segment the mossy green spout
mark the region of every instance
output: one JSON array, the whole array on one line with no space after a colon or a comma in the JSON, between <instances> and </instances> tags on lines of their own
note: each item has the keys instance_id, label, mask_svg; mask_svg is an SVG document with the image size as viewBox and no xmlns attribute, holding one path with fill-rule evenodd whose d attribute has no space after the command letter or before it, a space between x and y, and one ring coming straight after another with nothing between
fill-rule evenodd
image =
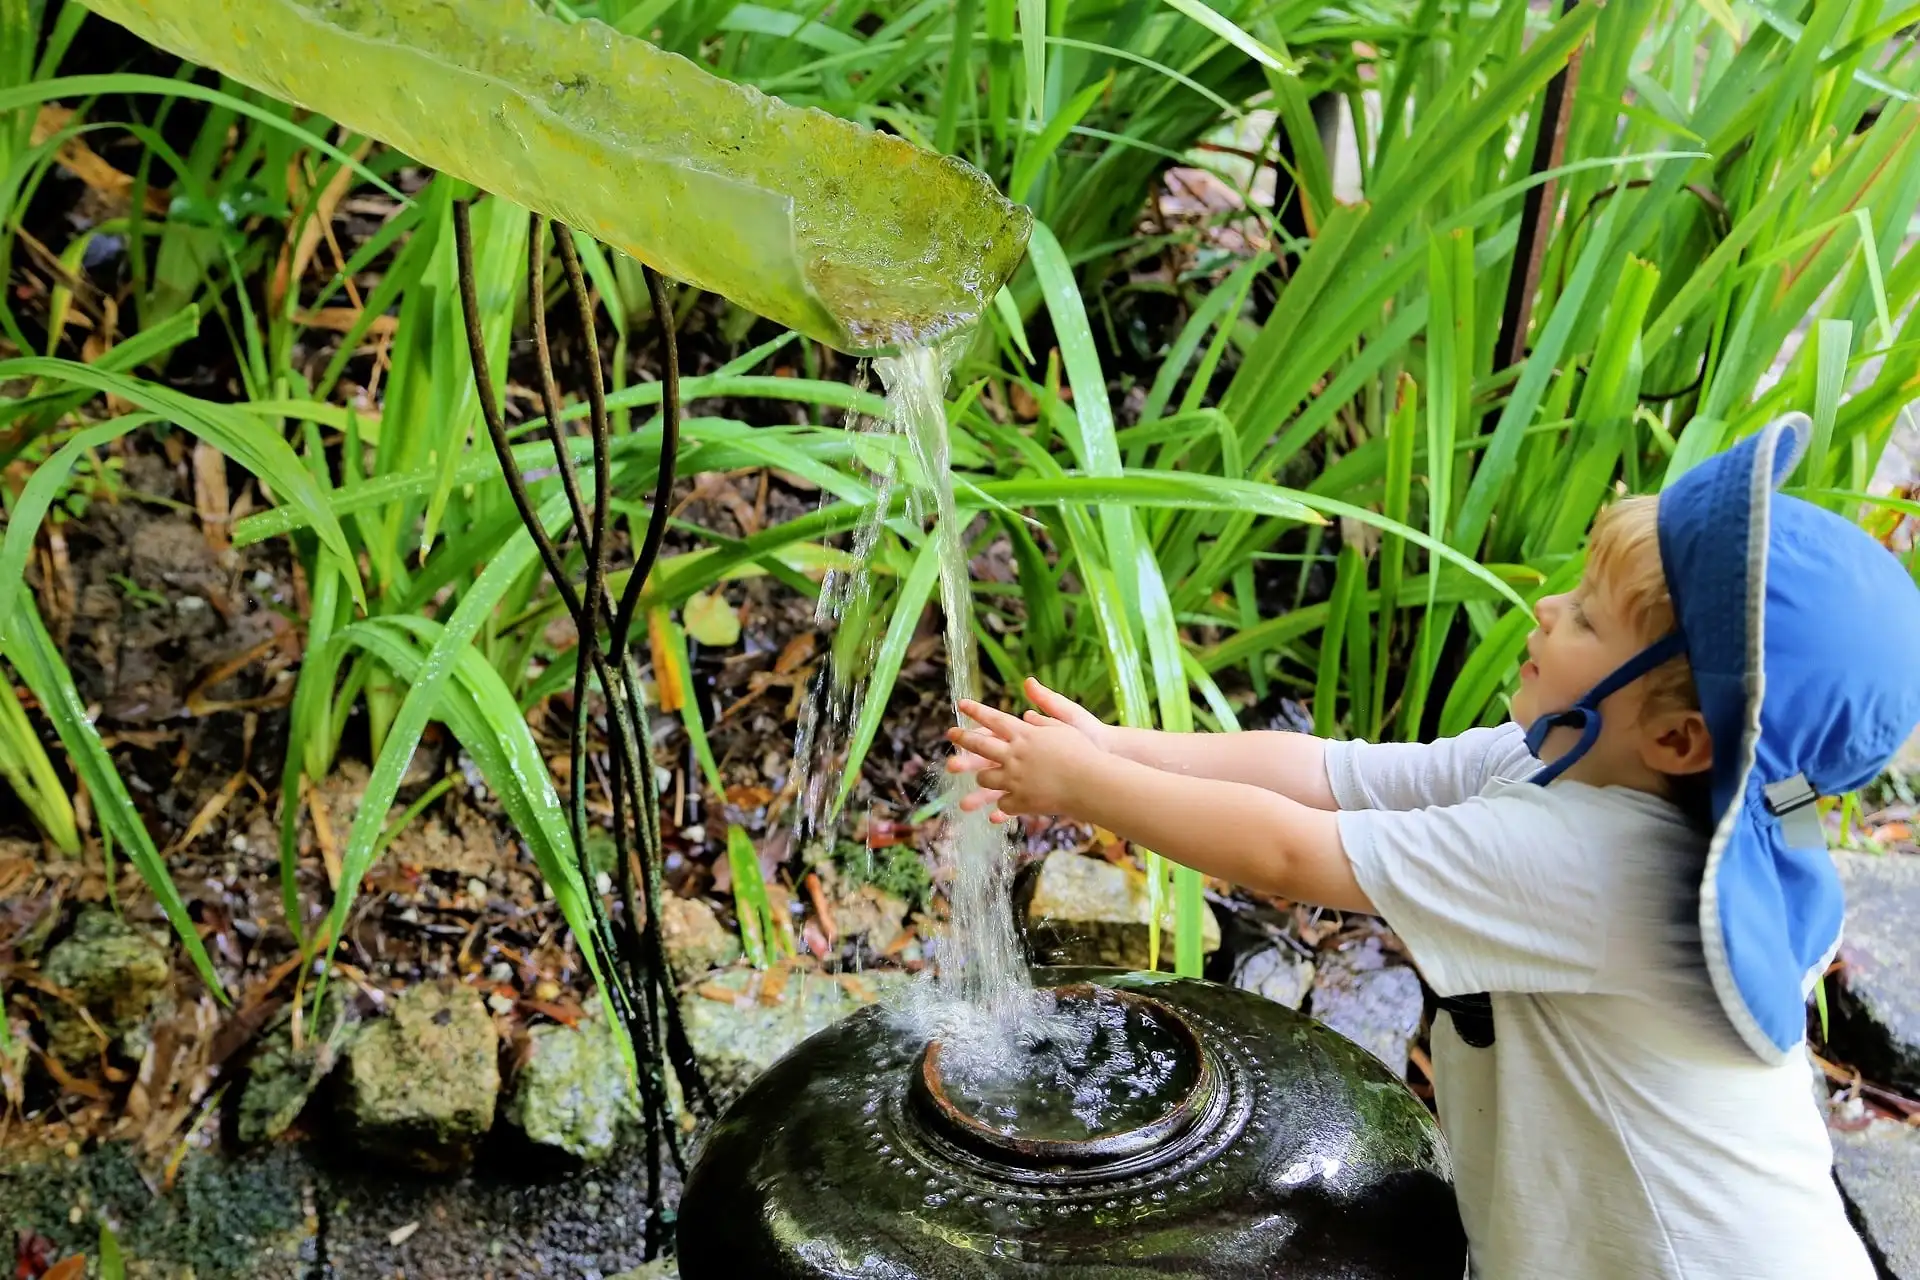
<instances>
[{"instance_id":1,"label":"mossy green spout","mask_svg":"<svg viewBox=\"0 0 1920 1280\"><path fill-rule=\"evenodd\" d=\"M712 291L844 351L865 355L925 343L976 320L1019 261L1032 220L972 167L817 110L795 108L592 20L571 24L542 13L532 0L85 0L89 7L159 46L398 147L418 160L592 234L673 277Z\"/></svg>"}]
</instances>

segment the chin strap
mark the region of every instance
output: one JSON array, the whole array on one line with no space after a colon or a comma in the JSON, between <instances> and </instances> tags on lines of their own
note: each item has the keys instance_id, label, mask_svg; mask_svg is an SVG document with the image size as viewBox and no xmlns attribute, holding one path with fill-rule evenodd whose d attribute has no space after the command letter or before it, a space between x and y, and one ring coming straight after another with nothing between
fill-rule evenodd
<instances>
[{"instance_id":1,"label":"chin strap","mask_svg":"<svg viewBox=\"0 0 1920 1280\"><path fill-rule=\"evenodd\" d=\"M1552 730L1563 727L1578 728L1580 737L1571 749L1533 775L1528 781L1544 786L1555 780L1582 757L1596 742L1603 726L1599 705L1606 699L1656 668L1686 651L1685 637L1676 631L1648 646L1595 686L1569 709L1537 718L1526 734L1526 744L1530 752L1538 759Z\"/></svg>"}]
</instances>

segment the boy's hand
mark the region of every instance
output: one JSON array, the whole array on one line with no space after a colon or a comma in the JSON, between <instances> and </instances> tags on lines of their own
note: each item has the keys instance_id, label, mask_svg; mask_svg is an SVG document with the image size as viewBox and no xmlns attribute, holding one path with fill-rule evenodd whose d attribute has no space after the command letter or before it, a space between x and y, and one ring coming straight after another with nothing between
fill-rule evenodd
<instances>
[{"instance_id":1,"label":"boy's hand","mask_svg":"<svg viewBox=\"0 0 1920 1280\"><path fill-rule=\"evenodd\" d=\"M1024 692L1037 709L1024 713L1025 722L1034 726L1063 725L1077 731L1099 750L1110 752L1112 729L1079 704L1041 684L1037 679L1028 676L1023 685ZM963 749L948 759L947 770L953 773L975 773L993 766L987 758ZM968 703L963 701L960 709L971 718L980 720L979 716L965 710Z\"/></svg>"},{"instance_id":2,"label":"boy's hand","mask_svg":"<svg viewBox=\"0 0 1920 1280\"><path fill-rule=\"evenodd\" d=\"M995 804L992 820L999 823L1024 814L1067 814L1077 811L1087 775L1104 754L1093 738L1080 728L1042 714L1023 721L969 699L960 701L959 711L980 724L978 729L950 729L947 738L962 750L947 765L952 772L975 772L965 764L977 760L979 788L961 799L961 807L969 811ZM1058 702L1084 716L1086 712L1062 697Z\"/></svg>"}]
</instances>

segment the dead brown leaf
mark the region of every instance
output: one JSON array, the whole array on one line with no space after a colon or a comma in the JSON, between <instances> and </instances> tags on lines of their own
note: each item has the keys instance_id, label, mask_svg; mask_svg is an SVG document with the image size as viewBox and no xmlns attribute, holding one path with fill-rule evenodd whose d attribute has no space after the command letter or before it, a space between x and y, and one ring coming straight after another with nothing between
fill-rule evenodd
<instances>
[{"instance_id":1,"label":"dead brown leaf","mask_svg":"<svg viewBox=\"0 0 1920 1280\"><path fill-rule=\"evenodd\" d=\"M657 692L661 711L666 713L679 712L683 703L683 683L677 654L668 640L668 627L670 620L664 607L656 606L648 611L648 631L653 669L656 674Z\"/></svg>"},{"instance_id":2,"label":"dead brown leaf","mask_svg":"<svg viewBox=\"0 0 1920 1280\"><path fill-rule=\"evenodd\" d=\"M737 1006L750 1003L750 998L744 994L722 984L709 982L696 988L696 993L704 998L725 1004Z\"/></svg>"},{"instance_id":3,"label":"dead brown leaf","mask_svg":"<svg viewBox=\"0 0 1920 1280\"><path fill-rule=\"evenodd\" d=\"M762 975L758 998L760 1003L767 1006L774 1006L782 1002L791 971L787 964L781 963L771 968Z\"/></svg>"},{"instance_id":4,"label":"dead brown leaf","mask_svg":"<svg viewBox=\"0 0 1920 1280\"><path fill-rule=\"evenodd\" d=\"M817 874L810 872L806 875L804 883L807 893L826 944L830 948L836 943L838 934L833 915L828 903Z\"/></svg>"},{"instance_id":5,"label":"dead brown leaf","mask_svg":"<svg viewBox=\"0 0 1920 1280\"><path fill-rule=\"evenodd\" d=\"M341 855L328 812L327 800L309 781L305 785L305 798L314 829L316 842L320 847L324 865L330 888L337 890L342 871Z\"/></svg>"},{"instance_id":6,"label":"dead brown leaf","mask_svg":"<svg viewBox=\"0 0 1920 1280\"><path fill-rule=\"evenodd\" d=\"M230 544L231 502L228 489L225 457L206 442L197 442L193 450L193 476L195 507L208 545L217 553L226 551Z\"/></svg>"},{"instance_id":7,"label":"dead brown leaf","mask_svg":"<svg viewBox=\"0 0 1920 1280\"><path fill-rule=\"evenodd\" d=\"M6 856L0 858L0 901L5 901L14 895L16 891L23 890L34 875L34 862L24 857Z\"/></svg>"},{"instance_id":8,"label":"dead brown leaf","mask_svg":"<svg viewBox=\"0 0 1920 1280\"><path fill-rule=\"evenodd\" d=\"M331 226L336 210L357 177L351 168L341 165L323 188L314 194L303 218L294 220L299 229L297 240L283 243L269 289L269 307L277 312L294 283L303 278L322 239L331 237ZM311 186L304 171L304 156L290 163L289 186L297 191ZM370 153L372 139L364 139L354 153L355 160L363 160ZM347 285L350 295L355 289L350 280ZM359 299L355 297L356 310Z\"/></svg>"},{"instance_id":9,"label":"dead brown leaf","mask_svg":"<svg viewBox=\"0 0 1920 1280\"><path fill-rule=\"evenodd\" d=\"M360 307L324 307L317 310L296 313L295 322L309 327L344 333L350 331L360 322L363 312ZM377 339L389 339L397 330L397 317L383 314L374 318L367 327L367 336Z\"/></svg>"},{"instance_id":10,"label":"dead brown leaf","mask_svg":"<svg viewBox=\"0 0 1920 1280\"><path fill-rule=\"evenodd\" d=\"M785 645L776 659L773 670L776 674L785 675L791 674L813 658L818 648L818 636L815 632L807 631L795 635Z\"/></svg>"},{"instance_id":11,"label":"dead brown leaf","mask_svg":"<svg viewBox=\"0 0 1920 1280\"><path fill-rule=\"evenodd\" d=\"M132 177L116 169L91 149L83 138L76 136L63 142L56 153L56 161L87 186L106 195L120 199L129 199L134 182ZM32 132L32 145L40 145L68 126L74 114L70 108L45 103L39 110ZM166 191L149 186L145 192L144 208L149 215L164 217L169 211L170 197Z\"/></svg>"}]
</instances>

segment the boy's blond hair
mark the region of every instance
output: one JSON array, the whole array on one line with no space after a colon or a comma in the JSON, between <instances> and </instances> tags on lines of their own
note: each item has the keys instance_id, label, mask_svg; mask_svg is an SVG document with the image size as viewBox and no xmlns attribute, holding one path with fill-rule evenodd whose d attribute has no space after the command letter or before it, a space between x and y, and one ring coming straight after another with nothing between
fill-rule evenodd
<instances>
[{"instance_id":1,"label":"boy's blond hair","mask_svg":"<svg viewBox=\"0 0 1920 1280\"><path fill-rule=\"evenodd\" d=\"M1592 530L1586 567L1588 582L1611 597L1635 629L1637 640L1648 645L1674 630L1675 612L1661 558L1658 536L1658 497L1642 496L1622 499L1599 513ZM1685 655L1669 660L1649 674L1644 712L1700 709L1690 665Z\"/></svg>"}]
</instances>

